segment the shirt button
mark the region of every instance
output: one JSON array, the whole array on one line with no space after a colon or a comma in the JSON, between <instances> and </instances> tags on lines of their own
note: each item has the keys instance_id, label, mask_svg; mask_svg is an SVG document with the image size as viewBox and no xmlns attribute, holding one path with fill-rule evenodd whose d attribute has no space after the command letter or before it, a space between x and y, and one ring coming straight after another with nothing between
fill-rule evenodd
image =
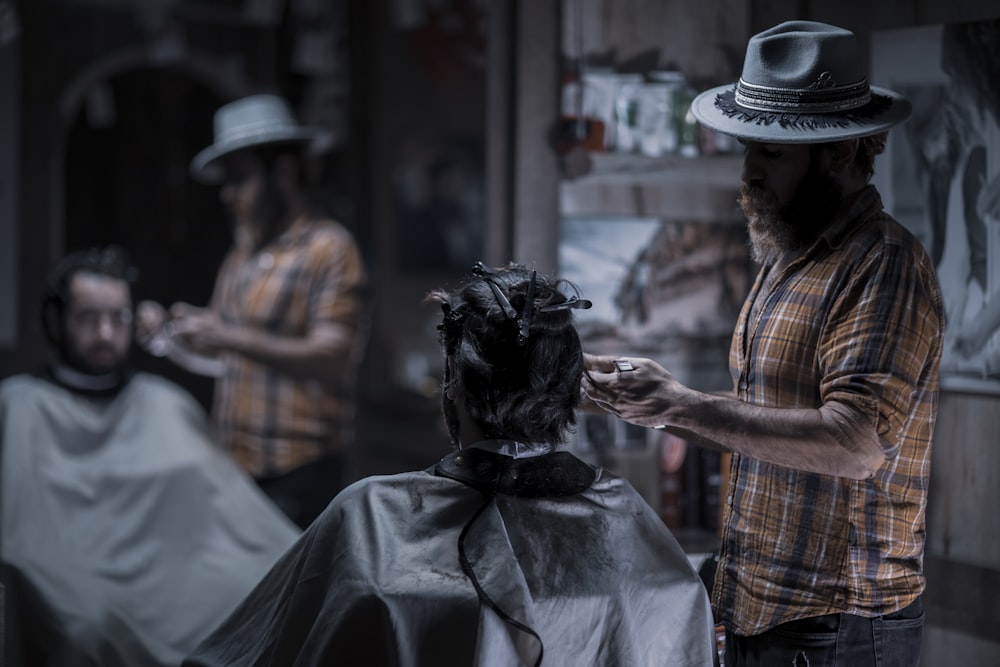
<instances>
[{"instance_id":1,"label":"shirt button","mask_svg":"<svg viewBox=\"0 0 1000 667\"><path fill-rule=\"evenodd\" d=\"M463 466L465 463L464 459L460 456L454 459L454 463L459 466Z\"/></svg>"},{"instance_id":2,"label":"shirt button","mask_svg":"<svg viewBox=\"0 0 1000 667\"><path fill-rule=\"evenodd\" d=\"M733 497L732 495L728 495L726 499L726 503L731 506L733 502Z\"/></svg>"}]
</instances>

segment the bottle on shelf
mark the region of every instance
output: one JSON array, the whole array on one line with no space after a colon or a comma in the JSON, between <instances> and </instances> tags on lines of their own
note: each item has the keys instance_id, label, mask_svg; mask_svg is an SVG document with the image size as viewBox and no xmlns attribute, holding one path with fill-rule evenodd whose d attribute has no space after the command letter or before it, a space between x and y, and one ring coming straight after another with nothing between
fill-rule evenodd
<instances>
[{"instance_id":1,"label":"bottle on shelf","mask_svg":"<svg viewBox=\"0 0 1000 667\"><path fill-rule=\"evenodd\" d=\"M696 91L689 84L685 83L678 93L676 111L674 118L677 127L679 142L679 154L685 157L697 157L701 152L701 143L700 126L690 109L692 102L696 95Z\"/></svg>"}]
</instances>

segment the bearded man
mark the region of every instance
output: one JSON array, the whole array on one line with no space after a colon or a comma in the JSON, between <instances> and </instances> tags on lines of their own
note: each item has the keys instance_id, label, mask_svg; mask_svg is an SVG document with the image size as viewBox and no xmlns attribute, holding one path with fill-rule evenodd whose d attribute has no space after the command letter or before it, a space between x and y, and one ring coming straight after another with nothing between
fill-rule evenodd
<instances>
[{"instance_id":1,"label":"bearded man","mask_svg":"<svg viewBox=\"0 0 1000 667\"><path fill-rule=\"evenodd\" d=\"M732 452L719 558L712 599L715 619L726 627L726 667L753 665L918 665L923 624L925 513L944 324L942 301L931 260L917 239L883 210L879 194L869 182L889 129L909 117L910 103L896 93L869 85L854 34L824 23L793 20L751 37L739 83L708 90L693 101L692 110L702 124L738 138L745 147L740 204L747 217L753 255L761 268L734 328L730 357L734 396L707 395L682 385L666 370L649 359L589 356L583 388L593 403L635 424L663 428L698 444Z\"/></svg>"},{"instance_id":2,"label":"bearded man","mask_svg":"<svg viewBox=\"0 0 1000 667\"><path fill-rule=\"evenodd\" d=\"M167 380L129 368L133 334L132 268L122 250L111 247L74 252L56 265L47 283L43 311L44 328L53 348L51 361L38 374L13 376L0 383L0 559L9 598L3 635L8 643L7 664L60 667L165 667L175 665L237 605L300 533L216 444L206 416L194 398Z\"/></svg>"},{"instance_id":3,"label":"bearded man","mask_svg":"<svg viewBox=\"0 0 1000 667\"><path fill-rule=\"evenodd\" d=\"M327 149L333 139L324 128L299 125L286 99L258 93L221 105L214 117L215 141L192 158L190 175L204 183L219 186L219 196L232 222L233 244L219 269L211 302L204 308L178 301L168 309L154 301L141 302L136 318L139 343L155 354L163 354L191 372L215 376L212 420L224 447L292 521L304 529L354 477L355 410L359 365L367 335L366 274L362 255L350 231L314 208L309 192L311 181L310 159Z\"/></svg>"}]
</instances>

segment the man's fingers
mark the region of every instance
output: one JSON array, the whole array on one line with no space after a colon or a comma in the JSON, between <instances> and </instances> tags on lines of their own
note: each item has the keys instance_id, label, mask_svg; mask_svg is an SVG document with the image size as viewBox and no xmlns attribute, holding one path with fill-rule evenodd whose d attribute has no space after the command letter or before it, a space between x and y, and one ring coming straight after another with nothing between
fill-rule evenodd
<instances>
[{"instance_id":1,"label":"man's fingers","mask_svg":"<svg viewBox=\"0 0 1000 667\"><path fill-rule=\"evenodd\" d=\"M581 406L584 411L596 414L602 411L616 415L618 414L612 402L608 400L600 398L592 394L587 394L587 397Z\"/></svg>"},{"instance_id":2,"label":"man's fingers","mask_svg":"<svg viewBox=\"0 0 1000 667\"><path fill-rule=\"evenodd\" d=\"M176 302L170 307L169 311L172 317L177 318L188 317L200 313L203 309L185 302Z\"/></svg>"},{"instance_id":3,"label":"man's fingers","mask_svg":"<svg viewBox=\"0 0 1000 667\"><path fill-rule=\"evenodd\" d=\"M615 360L621 357L605 355L593 355L584 353L584 358L585 366L590 372L611 373L616 372Z\"/></svg>"}]
</instances>

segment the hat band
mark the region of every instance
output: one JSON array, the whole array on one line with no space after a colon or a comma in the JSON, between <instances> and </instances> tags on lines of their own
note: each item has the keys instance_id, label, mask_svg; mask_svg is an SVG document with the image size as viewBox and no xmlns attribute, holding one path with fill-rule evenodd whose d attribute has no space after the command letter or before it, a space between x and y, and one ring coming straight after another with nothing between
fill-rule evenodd
<instances>
[{"instance_id":1,"label":"hat band","mask_svg":"<svg viewBox=\"0 0 1000 667\"><path fill-rule=\"evenodd\" d=\"M227 143L241 141L255 137L267 137L275 135L294 134L300 131L299 127L289 124L276 124L272 121L264 120L243 124L226 130L218 134L217 143Z\"/></svg>"},{"instance_id":2,"label":"hat band","mask_svg":"<svg viewBox=\"0 0 1000 667\"><path fill-rule=\"evenodd\" d=\"M837 86L814 89L786 89L747 83L741 78L736 85L735 100L739 105L753 110L812 114L833 113L859 108L869 103L871 99L871 92L867 78L848 86Z\"/></svg>"}]
</instances>

